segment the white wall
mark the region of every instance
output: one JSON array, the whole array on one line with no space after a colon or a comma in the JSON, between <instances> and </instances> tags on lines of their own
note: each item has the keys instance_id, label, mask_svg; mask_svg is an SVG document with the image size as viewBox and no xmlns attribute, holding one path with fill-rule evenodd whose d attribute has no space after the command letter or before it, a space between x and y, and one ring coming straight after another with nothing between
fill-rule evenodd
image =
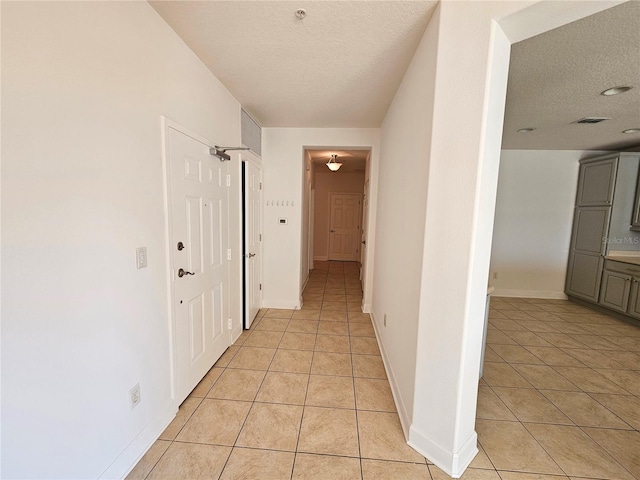
<instances>
[{"instance_id":1,"label":"white wall","mask_svg":"<svg viewBox=\"0 0 640 480\"><path fill-rule=\"evenodd\" d=\"M379 129L285 128L263 128L264 199L265 203L264 216L264 289L263 306L269 308L296 308L300 307L301 279L301 257L303 189L304 175L304 148L309 147L322 147L344 149L352 147L372 148L372 180L377 186L377 166L379 146ZM370 289L364 292L364 303L370 303L371 293ZM278 223L279 218L286 218L288 222L285 226ZM376 203L372 200L370 209L375 214ZM375 238L369 250L372 254L375 247ZM370 228L375 230L375 222L370 222ZM376 195L373 190L372 199ZM368 261L373 263L371 256Z\"/></svg>"},{"instance_id":2,"label":"white wall","mask_svg":"<svg viewBox=\"0 0 640 480\"><path fill-rule=\"evenodd\" d=\"M437 9L430 22L384 120L381 131L381 144L376 231L376 246L374 270L374 288L372 314L402 424L407 436L412 417L416 366L416 345L424 237L424 228L434 99L438 19L439 13ZM387 314L387 328L382 324Z\"/></svg>"},{"instance_id":3,"label":"white wall","mask_svg":"<svg viewBox=\"0 0 640 480\"><path fill-rule=\"evenodd\" d=\"M315 207L314 224L314 258L318 260L327 260L329 252L330 202L330 193L358 193L362 195L364 189L365 173L350 173L330 172L315 173L315 198L314 203Z\"/></svg>"},{"instance_id":4,"label":"white wall","mask_svg":"<svg viewBox=\"0 0 640 480\"><path fill-rule=\"evenodd\" d=\"M2 299L2 478L97 478L115 461L107 477L123 475L168 423L176 409L171 400L167 298L167 277L160 116L164 115L218 144L239 144L239 104L146 2L2 2ZM135 266L135 249L141 245L148 248L148 267L138 271ZM140 382L142 402L133 410L129 409L128 390Z\"/></svg>"},{"instance_id":5,"label":"white wall","mask_svg":"<svg viewBox=\"0 0 640 480\"><path fill-rule=\"evenodd\" d=\"M440 2L435 18L438 22L435 91L429 157L425 228L418 328L414 403L415 407L409 434L409 443L454 477L459 477L476 453L477 436L474 430L486 290L488 276L509 59L510 44L608 7L606 2ZM505 22L505 31L498 23Z\"/></svg>"},{"instance_id":6,"label":"white wall","mask_svg":"<svg viewBox=\"0 0 640 480\"><path fill-rule=\"evenodd\" d=\"M504 150L501 154L492 249L490 284L495 287L494 296L517 296L537 298L565 298L564 288L578 176L579 160L590 153L581 151Z\"/></svg>"}]
</instances>

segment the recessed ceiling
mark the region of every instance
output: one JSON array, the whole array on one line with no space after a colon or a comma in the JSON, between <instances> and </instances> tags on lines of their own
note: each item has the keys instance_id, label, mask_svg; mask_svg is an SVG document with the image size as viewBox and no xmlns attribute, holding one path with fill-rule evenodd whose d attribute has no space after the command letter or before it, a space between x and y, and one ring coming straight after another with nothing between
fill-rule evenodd
<instances>
[{"instance_id":1,"label":"recessed ceiling","mask_svg":"<svg viewBox=\"0 0 640 480\"><path fill-rule=\"evenodd\" d=\"M149 1L153 7L260 124L265 127L379 127L438 2L432 1L308 1ZM306 10L306 16L301 21L294 13L301 8Z\"/></svg>"},{"instance_id":2,"label":"recessed ceiling","mask_svg":"<svg viewBox=\"0 0 640 480\"><path fill-rule=\"evenodd\" d=\"M503 149L592 150L620 150L640 145L640 134L623 134L623 130L640 128L640 1L631 1L512 45L503 138ZM631 90L617 95L605 96L600 93L616 86L633 86ZM593 124L580 124L572 123L585 117L605 117L611 119ZM519 133L518 129L534 128L531 132Z\"/></svg>"},{"instance_id":3,"label":"recessed ceiling","mask_svg":"<svg viewBox=\"0 0 640 480\"><path fill-rule=\"evenodd\" d=\"M342 150L312 149L307 149L314 166L314 171L321 173L331 173L325 164L329 161L330 155L337 154L337 161L343 163L342 167L334 174L349 173L360 173L364 174L366 166L366 161L369 154L369 150Z\"/></svg>"}]
</instances>

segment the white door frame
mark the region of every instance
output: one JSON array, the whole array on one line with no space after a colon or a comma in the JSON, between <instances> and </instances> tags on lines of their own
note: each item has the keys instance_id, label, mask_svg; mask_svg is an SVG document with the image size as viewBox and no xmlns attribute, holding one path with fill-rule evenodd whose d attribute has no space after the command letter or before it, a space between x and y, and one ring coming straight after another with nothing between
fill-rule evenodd
<instances>
[{"instance_id":1,"label":"white door frame","mask_svg":"<svg viewBox=\"0 0 640 480\"><path fill-rule=\"evenodd\" d=\"M206 145L214 147L215 143L193 132L176 122L164 116L161 116L161 135L162 151L165 221L165 263L167 267L166 279L167 291L167 302L169 335L171 400L177 412L178 405L176 399L176 367L177 363L176 334L176 317L174 305L175 291L173 278L175 270L173 262L172 248L174 241L172 228L173 222L171 204L171 181L170 170L171 166L168 156L169 129L173 129ZM230 287L229 263L225 262L225 280L227 287ZM229 306L230 298L229 288L226 288L224 294L224 300Z\"/></svg>"}]
</instances>

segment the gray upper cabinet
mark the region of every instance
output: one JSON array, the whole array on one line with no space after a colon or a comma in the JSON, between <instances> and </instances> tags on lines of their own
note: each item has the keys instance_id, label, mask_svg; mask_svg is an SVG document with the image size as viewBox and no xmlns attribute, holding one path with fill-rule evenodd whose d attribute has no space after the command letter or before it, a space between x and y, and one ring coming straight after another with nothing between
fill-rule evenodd
<instances>
[{"instance_id":1,"label":"gray upper cabinet","mask_svg":"<svg viewBox=\"0 0 640 480\"><path fill-rule=\"evenodd\" d=\"M613 202L614 189L616 177L618 154L607 158L603 158L581 162L576 202L576 206L594 206L611 205Z\"/></svg>"},{"instance_id":2,"label":"gray upper cabinet","mask_svg":"<svg viewBox=\"0 0 640 480\"><path fill-rule=\"evenodd\" d=\"M581 253L597 255L604 255L611 211L611 207L576 207L574 215L574 221L572 235L572 249Z\"/></svg>"}]
</instances>

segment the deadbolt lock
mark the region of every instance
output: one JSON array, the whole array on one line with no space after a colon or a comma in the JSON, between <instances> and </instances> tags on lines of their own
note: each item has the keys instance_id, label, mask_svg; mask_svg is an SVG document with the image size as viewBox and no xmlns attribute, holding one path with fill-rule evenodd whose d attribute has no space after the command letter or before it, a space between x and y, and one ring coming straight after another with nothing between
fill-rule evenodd
<instances>
[{"instance_id":1,"label":"deadbolt lock","mask_svg":"<svg viewBox=\"0 0 640 480\"><path fill-rule=\"evenodd\" d=\"M181 251L185 248L183 242L178 242L177 246L177 250L180 251Z\"/></svg>"}]
</instances>

